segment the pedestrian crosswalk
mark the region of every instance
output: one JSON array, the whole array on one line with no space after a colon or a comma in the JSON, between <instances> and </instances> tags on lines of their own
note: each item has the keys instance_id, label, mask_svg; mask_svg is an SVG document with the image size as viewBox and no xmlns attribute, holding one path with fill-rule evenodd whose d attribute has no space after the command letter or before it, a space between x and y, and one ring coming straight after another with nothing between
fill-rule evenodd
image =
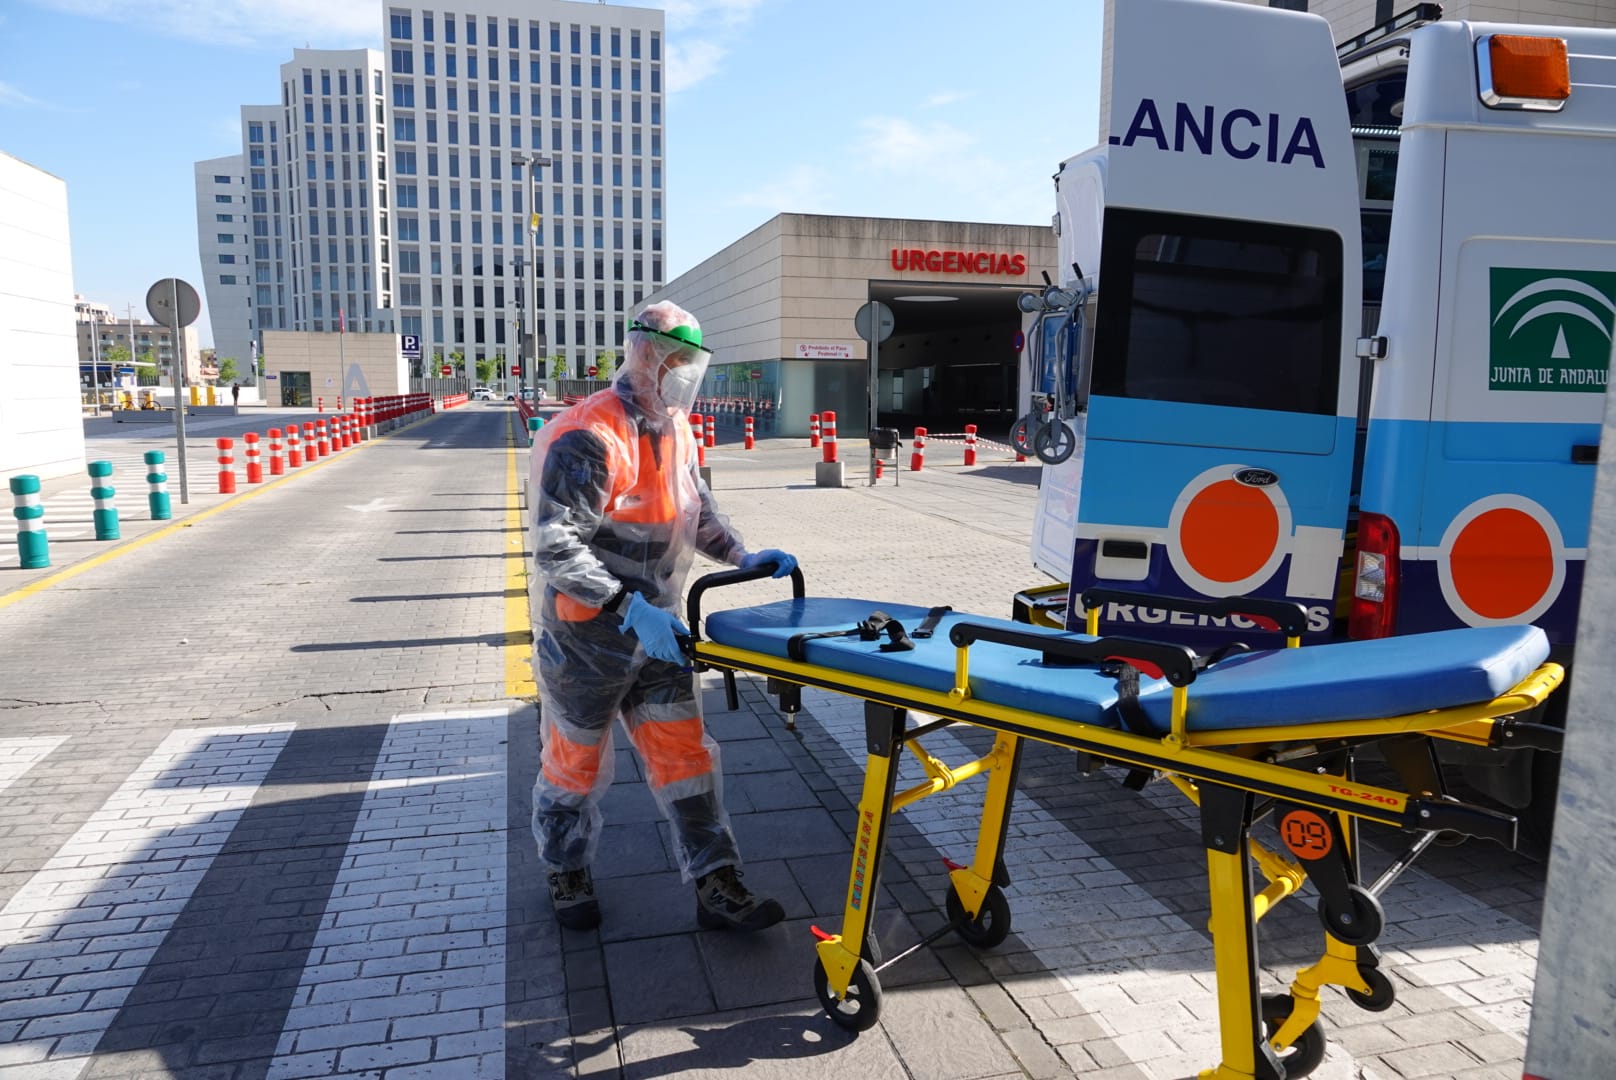
<instances>
[{"instance_id":1,"label":"pedestrian crosswalk","mask_svg":"<svg viewBox=\"0 0 1616 1080\"><path fill-rule=\"evenodd\" d=\"M199 1036L240 1030L218 1019L248 1009L256 1031L267 1032L257 1076L379 1075L385 1066L418 1066L412 1076L503 1077L505 976L506 710L400 715L360 750L373 764L349 831L321 843L320 799L351 785L307 782L309 761L328 778L353 765L332 747L351 744L344 729L300 729L289 723L178 729L164 738L90 816L0 907L0 1076L8 1080L77 1080L97 1058L96 1075L145 1075L143 1053L192 1062L201 1051ZM49 757L67 737L0 738L0 789L50 768ZM233 1051L212 1047L216 1062L254 1056L251 1039Z\"/></svg>"}]
</instances>

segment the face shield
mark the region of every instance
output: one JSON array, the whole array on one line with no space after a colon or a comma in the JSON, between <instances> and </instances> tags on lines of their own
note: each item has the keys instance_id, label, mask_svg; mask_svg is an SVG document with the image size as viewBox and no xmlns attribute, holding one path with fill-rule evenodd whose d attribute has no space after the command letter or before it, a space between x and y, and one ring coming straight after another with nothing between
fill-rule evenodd
<instances>
[{"instance_id":1,"label":"face shield","mask_svg":"<svg viewBox=\"0 0 1616 1080\"><path fill-rule=\"evenodd\" d=\"M636 320L630 324L629 333L638 335L638 342L646 350L655 374L656 392L668 414L687 413L694 407L710 358L710 351L703 346L700 328L690 326L676 326L666 331L655 329Z\"/></svg>"}]
</instances>

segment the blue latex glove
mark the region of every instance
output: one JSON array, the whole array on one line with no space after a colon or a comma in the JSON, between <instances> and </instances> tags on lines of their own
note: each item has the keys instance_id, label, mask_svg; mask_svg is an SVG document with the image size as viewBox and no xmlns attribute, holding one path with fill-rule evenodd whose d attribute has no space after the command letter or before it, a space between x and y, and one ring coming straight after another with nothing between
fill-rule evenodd
<instances>
[{"instance_id":1,"label":"blue latex glove","mask_svg":"<svg viewBox=\"0 0 1616 1080\"><path fill-rule=\"evenodd\" d=\"M789 575L798 565L797 559L792 555L778 549L767 549L744 556L740 569L750 569L761 564L772 563L777 564L772 577L781 578Z\"/></svg>"},{"instance_id":2,"label":"blue latex glove","mask_svg":"<svg viewBox=\"0 0 1616 1080\"><path fill-rule=\"evenodd\" d=\"M684 665L688 659L681 647L679 637L690 638L690 631L676 616L651 604L637 592L631 594L624 613L620 633L633 630L647 654L656 659L675 664Z\"/></svg>"}]
</instances>

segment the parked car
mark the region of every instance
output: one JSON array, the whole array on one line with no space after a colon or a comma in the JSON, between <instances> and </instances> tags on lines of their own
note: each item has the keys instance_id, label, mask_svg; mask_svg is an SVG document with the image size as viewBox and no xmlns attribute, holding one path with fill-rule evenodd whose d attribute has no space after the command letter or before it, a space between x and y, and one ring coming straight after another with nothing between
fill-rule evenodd
<instances>
[{"instance_id":1,"label":"parked car","mask_svg":"<svg viewBox=\"0 0 1616 1080\"><path fill-rule=\"evenodd\" d=\"M472 400L494 400L494 392L489 388L485 386L478 386L472 388L470 396Z\"/></svg>"}]
</instances>

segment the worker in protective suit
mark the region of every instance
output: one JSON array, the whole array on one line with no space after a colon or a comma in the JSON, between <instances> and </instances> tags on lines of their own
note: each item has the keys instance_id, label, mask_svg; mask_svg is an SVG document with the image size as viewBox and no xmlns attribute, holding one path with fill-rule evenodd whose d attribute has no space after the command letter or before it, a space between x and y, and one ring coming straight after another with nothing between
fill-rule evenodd
<instances>
[{"instance_id":1,"label":"worker in protective suit","mask_svg":"<svg viewBox=\"0 0 1616 1080\"><path fill-rule=\"evenodd\" d=\"M533 827L559 922L582 930L598 925L600 915L590 871L603 823L599 802L612 778L612 722L621 717L660 808L672 826L683 879L696 883L698 921L702 927L758 930L784 918L780 903L753 895L740 881L740 858L722 799L718 746L707 733L682 641L690 633L676 615L685 578L696 552L739 568L772 563L779 578L797 567L794 557L774 549L750 554L700 479L688 417L710 358L695 317L669 301L647 307L628 327L624 361L611 385L566 410L542 428L533 449L531 496L536 583L534 587L535 672L541 698L542 768L534 789Z\"/></svg>"}]
</instances>

